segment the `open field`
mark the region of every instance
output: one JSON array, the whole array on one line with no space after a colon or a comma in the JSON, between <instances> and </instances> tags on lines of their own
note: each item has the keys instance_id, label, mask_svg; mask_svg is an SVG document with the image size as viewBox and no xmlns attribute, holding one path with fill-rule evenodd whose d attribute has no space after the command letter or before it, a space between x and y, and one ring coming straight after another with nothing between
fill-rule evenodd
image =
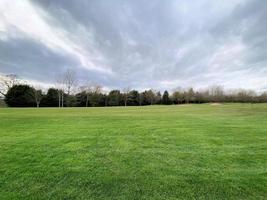
<instances>
[{"instance_id":1,"label":"open field","mask_svg":"<svg viewBox=\"0 0 267 200\"><path fill-rule=\"evenodd\" d=\"M164 106L95 108L66 108L16 109L4 108L0 109L0 199L267 199L267 104L241 104L207 105Z\"/></svg>"}]
</instances>

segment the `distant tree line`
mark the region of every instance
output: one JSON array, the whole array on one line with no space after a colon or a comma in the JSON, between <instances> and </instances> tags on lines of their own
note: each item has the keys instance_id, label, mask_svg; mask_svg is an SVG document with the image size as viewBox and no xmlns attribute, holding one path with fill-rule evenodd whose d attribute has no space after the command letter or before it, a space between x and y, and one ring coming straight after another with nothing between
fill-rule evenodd
<instances>
[{"instance_id":1,"label":"distant tree line","mask_svg":"<svg viewBox=\"0 0 267 200\"><path fill-rule=\"evenodd\" d=\"M166 89L162 95L161 92L150 89L141 92L127 88L122 91L118 90L112 90L108 92L104 92L101 86L97 85L86 85L77 87L75 73L68 71L56 80L56 87L48 89L46 93L40 90L19 81L16 75L7 75L0 78L0 87L2 95L7 105L11 107L90 107L113 106L134 106L157 105L185 104L194 103L198 104L203 103L220 102L218 103L228 102L251 103L263 103L267 102L267 91L259 94L251 90L246 90L242 89L229 91L225 91L222 86L213 86L205 90L199 91L192 89L194 88L184 89L178 89L170 94ZM74 88L79 88L77 89L74 93Z\"/></svg>"}]
</instances>

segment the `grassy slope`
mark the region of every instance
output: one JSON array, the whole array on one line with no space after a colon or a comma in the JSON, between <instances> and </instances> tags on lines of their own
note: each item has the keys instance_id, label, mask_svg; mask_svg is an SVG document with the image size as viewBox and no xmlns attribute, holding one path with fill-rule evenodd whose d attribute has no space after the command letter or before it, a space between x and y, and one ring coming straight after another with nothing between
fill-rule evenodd
<instances>
[{"instance_id":1,"label":"grassy slope","mask_svg":"<svg viewBox=\"0 0 267 200\"><path fill-rule=\"evenodd\" d=\"M220 106L203 105L171 106L97 108L45 109L0 109L0 193L1 199L57 199L61 198L72 199L176 199L267 199L267 104L255 105L228 104Z\"/></svg>"}]
</instances>

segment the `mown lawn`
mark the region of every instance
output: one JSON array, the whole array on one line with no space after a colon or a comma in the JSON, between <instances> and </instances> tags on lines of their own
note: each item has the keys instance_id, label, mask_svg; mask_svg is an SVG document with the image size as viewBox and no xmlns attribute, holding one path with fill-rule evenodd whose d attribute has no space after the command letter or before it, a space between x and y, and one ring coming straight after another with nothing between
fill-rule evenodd
<instances>
[{"instance_id":1,"label":"mown lawn","mask_svg":"<svg viewBox=\"0 0 267 200\"><path fill-rule=\"evenodd\" d=\"M267 199L267 104L241 104L209 105L200 105L163 106L96 108L66 108L16 109L4 108L0 109L0 199L154 199Z\"/></svg>"}]
</instances>

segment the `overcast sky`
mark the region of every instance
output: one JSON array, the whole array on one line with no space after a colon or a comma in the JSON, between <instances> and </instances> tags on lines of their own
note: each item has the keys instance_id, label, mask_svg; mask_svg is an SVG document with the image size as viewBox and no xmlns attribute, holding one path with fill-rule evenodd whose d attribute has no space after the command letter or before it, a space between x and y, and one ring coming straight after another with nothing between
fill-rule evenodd
<instances>
[{"instance_id":1,"label":"overcast sky","mask_svg":"<svg viewBox=\"0 0 267 200\"><path fill-rule=\"evenodd\" d=\"M139 89L153 88L162 90L175 88L179 86L201 88L216 84L229 88L245 88L260 91L267 90L267 0L226 0L222 1L206 0L100 0L15 0L0 0L0 73L14 73L29 81L38 84L53 84L57 75L70 68L77 72L80 82L88 81L100 84L108 88L121 88L129 87Z\"/></svg>"}]
</instances>

